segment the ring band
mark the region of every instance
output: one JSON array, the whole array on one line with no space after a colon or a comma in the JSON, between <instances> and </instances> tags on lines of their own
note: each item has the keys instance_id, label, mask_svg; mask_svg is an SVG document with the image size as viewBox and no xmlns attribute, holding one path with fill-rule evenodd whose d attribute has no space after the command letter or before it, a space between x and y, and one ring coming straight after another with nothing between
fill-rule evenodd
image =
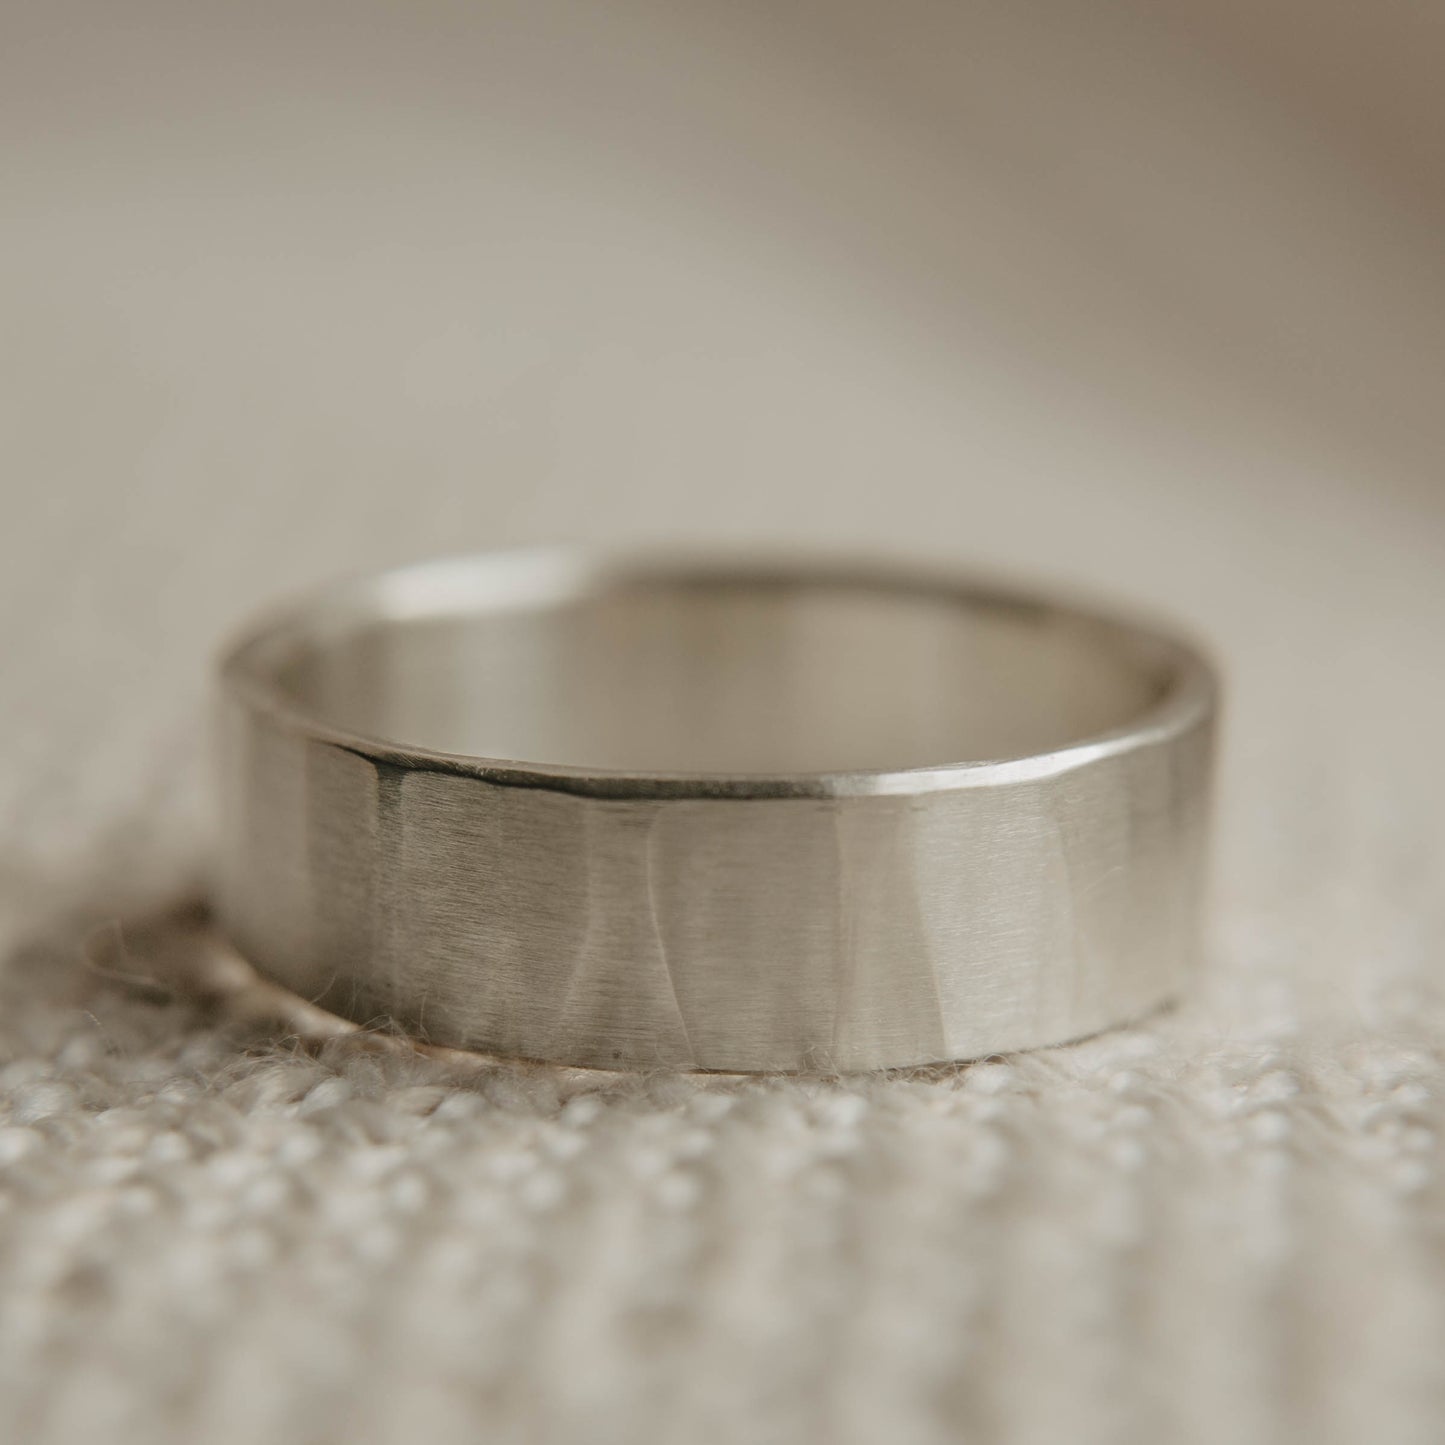
<instances>
[{"instance_id":1,"label":"ring band","mask_svg":"<svg viewBox=\"0 0 1445 1445\"><path fill-rule=\"evenodd\" d=\"M219 746L223 793L216 907L223 930L259 969L296 992L358 1022L391 1022L434 1043L588 1067L852 1071L965 1059L1075 1039L1144 1015L1179 992L1196 944L1217 692L1211 668L1194 648L1151 627L945 576L870 565L591 556L567 551L492 555L422 564L334 588L257 626L222 662Z\"/></svg>"}]
</instances>

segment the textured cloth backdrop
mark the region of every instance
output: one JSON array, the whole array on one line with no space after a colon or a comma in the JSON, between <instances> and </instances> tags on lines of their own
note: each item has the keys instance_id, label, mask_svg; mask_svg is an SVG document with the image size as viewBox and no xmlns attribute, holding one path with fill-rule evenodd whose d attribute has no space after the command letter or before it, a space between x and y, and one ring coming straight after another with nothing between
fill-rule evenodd
<instances>
[{"instance_id":1,"label":"textured cloth backdrop","mask_svg":"<svg viewBox=\"0 0 1445 1445\"><path fill-rule=\"evenodd\" d=\"M1445 840L1444 368L1439 12L1415 5L1028 3L565 4L52 4L0 15L0 614L6 634L0 681L0 1440L19 1442L514 1442L1437 1441L1445 1431ZM835 1080L620 1078L399 1057L344 1040L311 1052L236 1011L117 982L113 923L167 917L205 886L204 675L219 636L276 589L379 563L496 543L677 537L876 545L1081 585L1173 611L1214 641L1230 685L1211 942L1196 993L1170 1017L1070 1048L903 1077Z\"/></svg>"}]
</instances>

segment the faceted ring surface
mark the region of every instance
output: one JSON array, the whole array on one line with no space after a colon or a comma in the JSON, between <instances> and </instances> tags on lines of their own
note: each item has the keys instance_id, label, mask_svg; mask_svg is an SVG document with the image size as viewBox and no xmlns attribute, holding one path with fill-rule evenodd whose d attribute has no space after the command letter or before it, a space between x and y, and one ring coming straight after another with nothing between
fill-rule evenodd
<instances>
[{"instance_id":1,"label":"faceted ring surface","mask_svg":"<svg viewBox=\"0 0 1445 1445\"><path fill-rule=\"evenodd\" d=\"M223 930L262 972L356 1022L391 1023L434 1043L596 1068L853 1071L957 1060L1070 1040L1144 1015L1179 992L1196 945L1218 686L1197 649L1154 626L941 573L890 564L547 552L485 555L428 563L333 587L258 623L220 667L221 842L214 899Z\"/></svg>"}]
</instances>

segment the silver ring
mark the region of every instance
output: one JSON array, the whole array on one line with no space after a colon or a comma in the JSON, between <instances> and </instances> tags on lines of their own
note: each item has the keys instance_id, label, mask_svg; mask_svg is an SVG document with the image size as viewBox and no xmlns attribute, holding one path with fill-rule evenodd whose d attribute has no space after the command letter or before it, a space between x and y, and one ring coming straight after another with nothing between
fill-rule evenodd
<instances>
[{"instance_id":1,"label":"silver ring","mask_svg":"<svg viewBox=\"0 0 1445 1445\"><path fill-rule=\"evenodd\" d=\"M219 752L223 782L216 913L234 944L272 979L354 1021L393 1024L433 1043L582 1066L740 1071L875 1069L971 1058L1074 1039L1146 1014L1177 994L1195 950L1217 687L1199 652L1155 628L944 575L826 562L766 564L545 552L440 560L340 586L259 624L222 662Z\"/></svg>"}]
</instances>

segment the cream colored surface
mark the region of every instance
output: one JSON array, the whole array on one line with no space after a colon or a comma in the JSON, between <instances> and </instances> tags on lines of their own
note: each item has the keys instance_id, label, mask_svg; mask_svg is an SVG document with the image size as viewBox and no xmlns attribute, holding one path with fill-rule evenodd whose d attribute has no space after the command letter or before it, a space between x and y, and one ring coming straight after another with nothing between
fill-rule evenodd
<instances>
[{"instance_id":1,"label":"cream colored surface","mask_svg":"<svg viewBox=\"0 0 1445 1445\"><path fill-rule=\"evenodd\" d=\"M1445 1422L1445 1264L1442 1259L1445 624L1445 290L1440 11L1424 4L1014 5L407 5L108 6L62 3L0 9L0 620L0 915L7 959L0 1033L0 1438L26 1441L775 1440L1437 1440ZM1080 584L1172 610L1215 640L1231 686L1212 958L1190 1007L1144 1030L954 1073L842 1083L602 1079L375 1057L340 1043L316 1061L199 1013L94 981L79 964L78 931L183 898L203 873L202 682L217 635L277 588L417 554L551 538L864 542Z\"/></svg>"}]
</instances>

